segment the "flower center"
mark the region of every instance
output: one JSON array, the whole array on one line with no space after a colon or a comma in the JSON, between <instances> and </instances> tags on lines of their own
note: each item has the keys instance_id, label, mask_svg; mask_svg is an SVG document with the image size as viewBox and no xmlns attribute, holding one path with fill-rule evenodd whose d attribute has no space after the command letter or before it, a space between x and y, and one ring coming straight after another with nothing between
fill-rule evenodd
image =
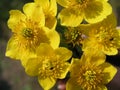
<instances>
[{"instance_id":1,"label":"flower center","mask_svg":"<svg viewBox=\"0 0 120 90\"><path fill-rule=\"evenodd\" d=\"M78 28L71 28L69 27L64 34L65 36L66 41L69 43L73 42L71 43L76 44L80 44L81 43L83 39L82 37L82 33L79 29L78 31Z\"/></svg>"},{"instance_id":2,"label":"flower center","mask_svg":"<svg viewBox=\"0 0 120 90\"><path fill-rule=\"evenodd\" d=\"M39 74L41 78L54 77L55 78L60 77L61 73L63 73L63 62L58 60L57 61L58 58L57 57L52 58L54 57L49 57L43 56L42 59L45 60L41 63L41 67L39 69ZM55 59L53 58L57 58Z\"/></svg>"},{"instance_id":3,"label":"flower center","mask_svg":"<svg viewBox=\"0 0 120 90\"><path fill-rule=\"evenodd\" d=\"M78 3L83 4L87 2L87 0L76 0Z\"/></svg>"},{"instance_id":4,"label":"flower center","mask_svg":"<svg viewBox=\"0 0 120 90\"><path fill-rule=\"evenodd\" d=\"M22 34L25 38L29 38L33 36L33 34L32 29L28 28L26 28L22 30Z\"/></svg>"},{"instance_id":5,"label":"flower center","mask_svg":"<svg viewBox=\"0 0 120 90\"><path fill-rule=\"evenodd\" d=\"M71 13L75 13L77 15L81 15L81 12L84 11L85 7L86 9L90 1L88 0L74 0L76 1L70 0L68 6L68 7L71 11Z\"/></svg>"},{"instance_id":6,"label":"flower center","mask_svg":"<svg viewBox=\"0 0 120 90\"><path fill-rule=\"evenodd\" d=\"M51 70L54 68L52 64L52 61L51 63L49 59L51 59L49 57L45 57L45 60L43 62L43 67L42 65L43 69L44 70L48 69Z\"/></svg>"},{"instance_id":7,"label":"flower center","mask_svg":"<svg viewBox=\"0 0 120 90\"><path fill-rule=\"evenodd\" d=\"M95 80L96 76L96 72L91 70L87 70L89 71L86 71L83 75L87 81L91 81L90 82Z\"/></svg>"},{"instance_id":8,"label":"flower center","mask_svg":"<svg viewBox=\"0 0 120 90\"><path fill-rule=\"evenodd\" d=\"M106 75L102 72L102 68L100 67L96 67L95 65L87 64L89 65L85 65L81 67L79 72L78 75L76 73L76 78L75 78L77 82L77 84L81 86L83 89L84 90L96 90L96 88L98 85L103 83L103 77Z\"/></svg>"}]
</instances>

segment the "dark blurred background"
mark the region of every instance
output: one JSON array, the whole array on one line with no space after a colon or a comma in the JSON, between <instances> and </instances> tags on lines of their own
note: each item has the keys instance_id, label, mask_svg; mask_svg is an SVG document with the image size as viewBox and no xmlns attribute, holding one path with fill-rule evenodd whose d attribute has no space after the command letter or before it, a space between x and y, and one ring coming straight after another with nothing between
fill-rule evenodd
<instances>
[{"instance_id":1,"label":"dark blurred background","mask_svg":"<svg viewBox=\"0 0 120 90\"><path fill-rule=\"evenodd\" d=\"M10 58L5 57L5 52L7 41L8 41L10 36L11 36L11 33L7 26L7 21L9 17L9 11L12 9L17 9L22 10L22 7L25 3L33 1L34 0L0 0L0 90L42 90L37 81L37 78L29 77L29 76L25 74L24 69L21 65L19 61L15 60L11 60ZM118 24L117 26L119 27L120 25L120 0L109 0L113 8L113 10L117 18ZM120 87L116 88L115 84L119 86L120 80L120 73L119 71L117 75L116 75L114 80L108 84L109 90L120 90ZM107 61L119 68L120 66L120 54L119 54L115 56L107 56ZM55 85L55 88L54 86L53 90L57 90Z\"/></svg>"}]
</instances>

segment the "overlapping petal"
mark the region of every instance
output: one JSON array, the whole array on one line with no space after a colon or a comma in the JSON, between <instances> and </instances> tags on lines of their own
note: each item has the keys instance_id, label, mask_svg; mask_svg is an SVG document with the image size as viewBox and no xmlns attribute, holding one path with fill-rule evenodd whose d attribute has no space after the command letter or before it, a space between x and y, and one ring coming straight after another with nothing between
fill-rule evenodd
<instances>
[{"instance_id":1,"label":"overlapping petal","mask_svg":"<svg viewBox=\"0 0 120 90\"><path fill-rule=\"evenodd\" d=\"M57 12L57 7L56 0L34 0L36 5L40 5L42 8L45 15L45 26L46 26L51 29L55 29L56 27L57 22L56 18Z\"/></svg>"},{"instance_id":2,"label":"overlapping petal","mask_svg":"<svg viewBox=\"0 0 120 90\"><path fill-rule=\"evenodd\" d=\"M44 26L45 24L45 15L43 11L41 6L37 4L33 3L28 3L24 5L23 10L26 16L36 22L39 23L40 26Z\"/></svg>"}]
</instances>

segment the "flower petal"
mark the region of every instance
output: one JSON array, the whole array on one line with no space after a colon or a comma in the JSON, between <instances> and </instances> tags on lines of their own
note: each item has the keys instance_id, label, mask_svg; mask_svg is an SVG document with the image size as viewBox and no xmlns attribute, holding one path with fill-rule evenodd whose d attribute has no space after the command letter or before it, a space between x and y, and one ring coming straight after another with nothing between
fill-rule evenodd
<instances>
[{"instance_id":1,"label":"flower petal","mask_svg":"<svg viewBox=\"0 0 120 90\"><path fill-rule=\"evenodd\" d=\"M56 18L51 16L46 17L48 16L46 16L45 22L45 26L49 28L54 30L56 28L57 22Z\"/></svg>"},{"instance_id":2,"label":"flower petal","mask_svg":"<svg viewBox=\"0 0 120 90\"><path fill-rule=\"evenodd\" d=\"M31 58L29 59L28 57L28 60L25 66L23 67L25 67L25 71L28 75L32 76L36 76L39 75L39 70L40 60L39 60L36 58Z\"/></svg>"},{"instance_id":3,"label":"flower petal","mask_svg":"<svg viewBox=\"0 0 120 90\"><path fill-rule=\"evenodd\" d=\"M117 72L117 69L115 67L108 63L102 63L104 64L100 65L103 69L104 67L103 73L107 74L106 75L105 77L104 75L104 81L105 79L104 83L106 84L112 80Z\"/></svg>"},{"instance_id":4,"label":"flower petal","mask_svg":"<svg viewBox=\"0 0 120 90\"><path fill-rule=\"evenodd\" d=\"M49 7L49 0L34 0L36 4L40 4L38 5L42 6L43 9L46 13L45 9L46 10L48 11Z\"/></svg>"},{"instance_id":5,"label":"flower petal","mask_svg":"<svg viewBox=\"0 0 120 90\"><path fill-rule=\"evenodd\" d=\"M62 79L64 79L66 76L70 68L70 64L66 62L63 67L64 69L63 70L63 74L62 72L60 77L57 78Z\"/></svg>"},{"instance_id":6,"label":"flower petal","mask_svg":"<svg viewBox=\"0 0 120 90\"><path fill-rule=\"evenodd\" d=\"M57 12L57 5L56 0L50 0L50 3L49 12L52 16L56 16Z\"/></svg>"},{"instance_id":7,"label":"flower petal","mask_svg":"<svg viewBox=\"0 0 120 90\"><path fill-rule=\"evenodd\" d=\"M49 38L50 42L50 44L52 47L54 49L58 47L60 43L60 37L57 31L53 30L49 30L49 29L44 27L44 29L48 38Z\"/></svg>"},{"instance_id":8,"label":"flower petal","mask_svg":"<svg viewBox=\"0 0 120 90\"><path fill-rule=\"evenodd\" d=\"M21 26L25 26L23 25L25 24L21 23L18 22L25 21L26 17L21 11L17 10L12 10L8 13L10 13L10 17L7 23L9 28L14 32L17 32L14 30L18 30L16 29L15 29L18 24Z\"/></svg>"},{"instance_id":9,"label":"flower petal","mask_svg":"<svg viewBox=\"0 0 120 90\"><path fill-rule=\"evenodd\" d=\"M96 65L97 66L105 62L106 57L104 53L97 51L99 52L94 52L94 49L92 53L90 52L86 52L88 53L84 52L81 59L83 60L87 60L86 61L82 61L85 62L92 63Z\"/></svg>"},{"instance_id":10,"label":"flower petal","mask_svg":"<svg viewBox=\"0 0 120 90\"><path fill-rule=\"evenodd\" d=\"M19 49L19 46L17 42L15 41L15 37L13 35L8 42L6 51L5 55L14 59L20 59L21 57L22 56L18 53ZM16 53L17 53L17 54L16 55Z\"/></svg>"},{"instance_id":11,"label":"flower petal","mask_svg":"<svg viewBox=\"0 0 120 90\"><path fill-rule=\"evenodd\" d=\"M44 55L48 56L52 56L54 54L54 50L53 49L49 44L45 43L41 43L39 47L38 47L36 52L38 56L46 56ZM47 50L47 51L46 52L46 50Z\"/></svg>"},{"instance_id":12,"label":"flower petal","mask_svg":"<svg viewBox=\"0 0 120 90\"><path fill-rule=\"evenodd\" d=\"M73 78L70 78L66 84L66 90L82 90L80 86L77 85Z\"/></svg>"},{"instance_id":13,"label":"flower petal","mask_svg":"<svg viewBox=\"0 0 120 90\"><path fill-rule=\"evenodd\" d=\"M47 15L56 16L57 12L57 7L56 0L35 0L36 3L41 5L45 14Z\"/></svg>"},{"instance_id":14,"label":"flower petal","mask_svg":"<svg viewBox=\"0 0 120 90\"><path fill-rule=\"evenodd\" d=\"M112 7L110 6L111 5L104 1L97 1L90 3L88 7L90 8L86 8L84 14L85 12L85 20L90 23L95 23L101 21L105 18L112 13Z\"/></svg>"},{"instance_id":15,"label":"flower petal","mask_svg":"<svg viewBox=\"0 0 120 90\"><path fill-rule=\"evenodd\" d=\"M40 26L44 26L45 24L45 17L41 6L34 3L28 3L24 5L23 10L26 15L29 19L31 19L36 22L39 23Z\"/></svg>"},{"instance_id":16,"label":"flower petal","mask_svg":"<svg viewBox=\"0 0 120 90\"><path fill-rule=\"evenodd\" d=\"M108 90L106 86L104 85L99 85L96 90Z\"/></svg>"},{"instance_id":17,"label":"flower petal","mask_svg":"<svg viewBox=\"0 0 120 90\"><path fill-rule=\"evenodd\" d=\"M111 47L112 48L104 49L103 48L103 52L108 55L114 55L118 54L118 52L117 48Z\"/></svg>"},{"instance_id":18,"label":"flower petal","mask_svg":"<svg viewBox=\"0 0 120 90\"><path fill-rule=\"evenodd\" d=\"M45 26L46 26L51 29L55 29L57 22L56 17L55 17L57 13L57 7L56 0L49 0L51 1L47 0L35 0L35 3L41 6L42 6L44 14L45 14Z\"/></svg>"},{"instance_id":19,"label":"flower petal","mask_svg":"<svg viewBox=\"0 0 120 90\"><path fill-rule=\"evenodd\" d=\"M44 79L39 77L38 76L38 81L40 85L41 85L44 90L50 90L55 84L56 83L56 79L49 77Z\"/></svg>"},{"instance_id":20,"label":"flower petal","mask_svg":"<svg viewBox=\"0 0 120 90\"><path fill-rule=\"evenodd\" d=\"M60 47L56 49L55 52L56 54L62 56L60 57L62 61L63 59L65 61L70 59L72 55L72 51L68 50L69 49L62 47Z\"/></svg>"},{"instance_id":21,"label":"flower petal","mask_svg":"<svg viewBox=\"0 0 120 90\"><path fill-rule=\"evenodd\" d=\"M61 25L74 27L79 25L82 21L83 19L83 15L81 14L82 15L77 15L73 13L70 13L72 12L68 9L64 9L59 13L58 18L60 18L61 22Z\"/></svg>"},{"instance_id":22,"label":"flower petal","mask_svg":"<svg viewBox=\"0 0 120 90\"><path fill-rule=\"evenodd\" d=\"M57 3L64 7L67 7L69 1L67 0L57 0Z\"/></svg>"}]
</instances>

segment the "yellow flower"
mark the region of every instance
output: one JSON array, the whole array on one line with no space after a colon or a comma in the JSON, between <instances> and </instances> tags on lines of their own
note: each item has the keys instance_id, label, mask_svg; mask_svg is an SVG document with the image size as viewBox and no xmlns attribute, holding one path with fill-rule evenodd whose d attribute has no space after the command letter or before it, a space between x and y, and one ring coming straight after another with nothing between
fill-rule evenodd
<instances>
[{"instance_id":1,"label":"yellow flower","mask_svg":"<svg viewBox=\"0 0 120 90\"><path fill-rule=\"evenodd\" d=\"M120 31L116 29L116 19L117 18L113 17L113 15L111 15L106 18L106 19L99 23L87 25L81 26L82 29L86 30L87 34L86 32L87 37L84 41L83 46L83 51L88 52L90 51L91 53L91 49L93 51L101 51L106 54L109 55L114 55L118 53L118 50L116 49L120 48Z\"/></svg>"},{"instance_id":2,"label":"yellow flower","mask_svg":"<svg viewBox=\"0 0 120 90\"><path fill-rule=\"evenodd\" d=\"M58 17L60 18L61 22L61 24L66 26L70 26L74 27L79 25L83 20L83 19L89 23L95 23L101 21L105 18L112 13L112 8L108 2L107 1L109 0L57 0L57 1L60 5L64 7L61 12L60 12Z\"/></svg>"},{"instance_id":3,"label":"yellow flower","mask_svg":"<svg viewBox=\"0 0 120 90\"><path fill-rule=\"evenodd\" d=\"M52 28L56 29L54 28L56 28L57 20L56 21L57 7L56 0L34 0L36 4L40 5L41 6L42 6L44 14L45 14L45 26L46 26L51 29Z\"/></svg>"},{"instance_id":4,"label":"yellow flower","mask_svg":"<svg viewBox=\"0 0 120 90\"><path fill-rule=\"evenodd\" d=\"M6 56L8 56L15 59L25 59L25 57L27 57L31 56L31 53L35 53L36 48L41 44L39 43L49 43L53 48L57 48L59 44L60 40L58 33L54 30L51 30L46 27L45 26L45 16L43 12L42 7L39 7L41 6L34 4L36 3L31 3L31 5L29 4L25 4L23 8L23 14L21 11L17 10L11 10L10 13L10 17L8 21L8 26L11 30L13 33L13 34L9 41L8 41L6 53Z\"/></svg>"},{"instance_id":5,"label":"yellow flower","mask_svg":"<svg viewBox=\"0 0 120 90\"><path fill-rule=\"evenodd\" d=\"M72 52L69 50L63 47L60 47L56 49L54 49L49 45L45 43L42 44L41 43L37 50L37 57L35 58L29 58L28 56L28 61L25 68L26 73L31 76L38 76L38 80L40 84L43 88L44 90L48 90L53 87L57 79L61 79L65 78L66 75L69 69L70 65L67 61L68 60L69 60L72 55Z\"/></svg>"},{"instance_id":6,"label":"yellow flower","mask_svg":"<svg viewBox=\"0 0 120 90\"><path fill-rule=\"evenodd\" d=\"M81 60L73 58L73 60L70 70L70 78L67 83L66 86L66 90L107 90L106 86L105 85L112 80L115 75L117 71L117 69L110 64L106 62L105 61L104 63L105 59L104 57L97 56L99 57L95 56L97 57L93 56L92 57L86 56L82 56Z\"/></svg>"}]
</instances>

